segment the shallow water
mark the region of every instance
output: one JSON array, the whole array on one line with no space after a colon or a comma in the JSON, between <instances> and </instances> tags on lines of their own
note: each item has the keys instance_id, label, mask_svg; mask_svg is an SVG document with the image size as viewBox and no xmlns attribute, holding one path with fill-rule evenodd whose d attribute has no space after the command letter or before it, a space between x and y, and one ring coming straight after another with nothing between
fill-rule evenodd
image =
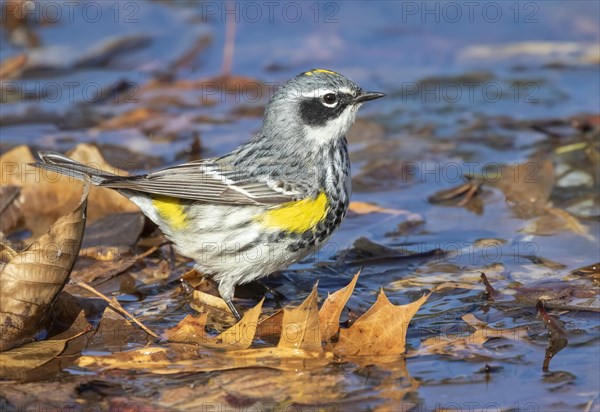
<instances>
[{"instance_id":1,"label":"shallow water","mask_svg":"<svg viewBox=\"0 0 600 412\"><path fill-rule=\"evenodd\" d=\"M538 180L542 160L551 160L557 177L573 161L555 154L556 146L585 139L567 124L573 116L598 113L600 101L598 2L477 2L473 9L460 2L285 2L273 10L258 1L253 7L241 2L168 3L158 2L94 3L101 12L97 22L77 6L70 17L61 2L63 17L54 24L32 25L30 29L40 41L37 48L14 45L24 34L11 38L3 33L0 60L27 50L31 59L22 79L5 81L0 130L2 153L19 144L64 151L81 142L95 142L114 165L131 170L142 170L222 153L236 147L260 127L260 116L237 116L235 108L264 106L269 90L297 73L318 66L342 72L367 89L385 91L388 96L361 109L358 123L350 137L355 182L353 200L369 202L400 212L351 215L323 251L268 281L291 300L287 304L299 304L318 277L321 296L345 286L359 267L363 271L348 307L361 314L373 303L381 286L393 303L407 303L419 297L423 291L443 282L462 282L474 288L435 292L417 315L409 331L409 348L418 348L422 340L464 327L461 316L471 313L494 328L528 327L528 339L490 341L474 356L427 355L408 357L406 365L362 366L346 363L331 365L316 375L338 378L337 397L317 403L342 410L386 407L387 390L412 380L419 382L404 400L418 410L597 410L599 404L600 323L597 311L552 311L562 322L569 344L552 359L549 372L541 370L549 334L531 301L488 302L478 272L486 272L495 289L512 296L518 294L518 283L531 288L563 280L573 269L599 262L600 208L593 161L579 164L583 174L575 178L575 194L555 184L549 202L578 216L588 235L564 228L546 236L522 231L533 219L520 218L506 201L504 192L492 184L483 185L482 210L430 203L429 195L464 183L463 174L489 174L491 169L532 161L534 178ZM109 387L127 379L126 395L158 401L161 389L215 378L219 372L179 377L91 373L68 364L27 376L28 382L75 381L83 374ZM185 296L175 282L131 296L121 289L123 304L157 331L171 326L192 310L185 305ZM180 81L210 78L220 74L225 37L224 14L229 9L238 13L232 73L267 83L265 90L241 83L227 94L205 87L168 87L154 92L146 85L154 79L171 77ZM141 127L102 128L101 121L131 109L151 105L160 113L160 125L149 131ZM380 245L421 253L441 248L445 256L386 259L357 247L344 255L362 237ZM598 292L598 280L569 278L563 285ZM109 389L91 395L70 393L71 398L93 403L110 394ZM84 353L126 349L109 347L101 340L89 344ZM211 44L182 60L206 36ZM419 219L424 223L403 231L398 225ZM48 20L50 9L42 7L33 13ZM548 135L530 127L547 124ZM129 87L111 95L118 83ZM120 290L118 281L106 289ZM598 309L598 298L590 307Z\"/></svg>"}]
</instances>

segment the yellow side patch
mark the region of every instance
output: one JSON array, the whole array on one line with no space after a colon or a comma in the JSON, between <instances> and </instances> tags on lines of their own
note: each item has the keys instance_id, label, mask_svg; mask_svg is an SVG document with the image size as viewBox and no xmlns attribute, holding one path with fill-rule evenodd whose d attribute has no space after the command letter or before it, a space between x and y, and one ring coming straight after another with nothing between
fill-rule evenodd
<instances>
[{"instance_id":1,"label":"yellow side patch","mask_svg":"<svg viewBox=\"0 0 600 412\"><path fill-rule=\"evenodd\" d=\"M310 198L286 203L276 209L269 210L259 217L264 226L268 228L278 229L289 232L303 233L314 228L319 222L325 218L327 211L329 207L326 195L322 192L315 198Z\"/></svg>"},{"instance_id":2,"label":"yellow side patch","mask_svg":"<svg viewBox=\"0 0 600 412\"><path fill-rule=\"evenodd\" d=\"M315 73L325 73L329 74L338 75L338 73L329 70L323 69L316 69L311 71L305 72L305 75L310 76L314 74Z\"/></svg>"},{"instance_id":3,"label":"yellow side patch","mask_svg":"<svg viewBox=\"0 0 600 412\"><path fill-rule=\"evenodd\" d=\"M184 206L176 198L165 196L157 196L153 198L152 203L161 218L170 225L173 229L181 229L185 228L187 224L186 219L186 214L184 210Z\"/></svg>"}]
</instances>

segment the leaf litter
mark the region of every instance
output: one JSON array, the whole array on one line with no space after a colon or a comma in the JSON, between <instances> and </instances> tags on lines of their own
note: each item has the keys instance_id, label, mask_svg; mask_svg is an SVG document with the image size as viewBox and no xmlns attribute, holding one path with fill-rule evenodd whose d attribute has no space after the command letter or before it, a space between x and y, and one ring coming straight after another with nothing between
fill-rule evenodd
<instances>
[{"instance_id":1,"label":"leaf litter","mask_svg":"<svg viewBox=\"0 0 600 412\"><path fill-rule=\"evenodd\" d=\"M358 266L365 266L363 280L354 285L354 293L348 287L332 294L345 304L335 304L332 311L326 310L328 298L317 315L323 353L334 352L332 359L305 361L308 366L304 368L297 358L307 355L290 355L285 362L284 350L277 347L281 340L285 311L275 309L269 300L264 302L253 339L249 348L218 349L209 345L219 335L232 330L234 321L224 309L221 314L216 308L220 305L207 288L192 292L191 305L200 311L194 322L189 319L191 335L184 334L173 340L198 339L189 348L190 363L188 372L176 375L174 380L151 380L140 374L133 379L125 379L117 369L107 373L98 372L90 379L75 375L84 382L79 385L68 382L58 386L51 382L44 382L42 390L36 389L41 401L66 397L76 397L84 399L103 400L103 406L123 409L133 399L138 407L156 408L156 399L163 408L182 409L194 409L207 406L206 402L214 402L221 406L240 409L262 402L278 402L282 409L291 403L317 405L327 402L325 409L335 403L342 409L375 409L372 405L379 405L379 410L408 410L414 404L424 409L416 395L419 386L431 386L420 373L418 379L411 378L408 370L418 366L411 354L423 348L431 333L422 331L414 324L409 328L406 346L408 360L396 355L394 362L381 356L375 358L366 356L361 360L342 357L333 351L342 332L350 330L358 321L360 313L369 312L369 302L375 299L374 290L382 283L393 301L400 291L403 297L410 296L409 300L416 301L421 297L424 289L430 289L434 292L413 323L432 319L444 325L465 327L465 335L498 336L497 330L514 329L511 325L527 320L529 325L539 298L543 296L549 316L558 318L567 325L579 324L575 318L590 315L574 299L586 299L584 295L590 284L597 288L597 269L579 256L574 256L572 261L564 253L555 255L545 252L545 256L552 257L553 261L536 256L522 270L528 272L539 271L537 276L562 276L564 291L559 284L530 283L518 284L511 276L516 266L507 260L481 263L459 261L445 261L446 254L433 255L423 259L398 243L378 244L379 228L368 227L372 244L360 243L346 255L342 252L335 263L325 261L321 267L317 264L323 288L333 291L341 287L340 274L355 272ZM537 189L534 184L512 194L512 182L506 182L506 187L498 187L491 181L469 181L457 190L446 194L443 204L462 207L489 220L480 225L481 220L461 221L461 228L467 233L475 226L479 229L489 229L487 233L476 233L478 239L484 236L501 236L502 231L492 225L496 216L487 213L495 207L494 193L499 193L510 202L505 206L522 224L516 237L537 240L539 235L546 238L540 242L556 239L569 243L574 237L563 238L572 233L580 240L597 242L589 228L593 228L598 215L596 188L599 180L597 125L596 115L582 115L570 130L568 126L569 119L559 121L551 119L517 121L506 116L504 118L475 114L476 121L459 130L465 135L455 138L458 143L476 144L480 142L495 150L492 157L495 162L497 156L502 157L509 146L531 148L538 153L524 160L523 165L532 162L545 167L544 159L552 159L554 181L552 189L544 204L545 191L540 191L539 202L526 199ZM39 121L81 127L89 127L96 138L108 129L120 137L129 137L123 130L140 130L145 140L142 145L158 140L166 141L187 140L185 147L174 156L188 159L201 157L202 143L196 125L229 124L245 115L259 116L263 109L263 103L236 111L237 104L224 118L196 111L198 106L203 111L218 103L205 98L200 91L208 85L220 81L221 87L238 87L250 84L254 79L230 79L220 76L191 79L177 70L184 66L194 72L197 62L193 57L206 46L205 38L199 36L191 49L169 66L165 73L161 73L142 87L141 104L133 105L105 104L85 104L87 112L74 117L71 112L51 116L30 111L21 116L21 122ZM190 263L181 258L169 259L167 249L160 247L161 239L150 240L153 233L137 234L137 225L131 232L131 238L124 238L118 248L102 239L96 249L92 243L82 252L72 277L88 282L100 288L111 298L115 297L134 314L139 315L157 332L180 322L181 327L187 324L180 318L189 314L187 289L172 280L190 268ZM359 119L349 138L351 142L364 145L364 149L353 150L352 156L365 164L356 175L354 187L360 192L384 191L398 188L409 189L420 182L415 178L409 178L408 160L420 161L422 152L431 152L437 161L444 155L458 155L465 159L486 154L476 151L463 155L459 148L452 154L453 142L439 135L447 132L442 124L422 120L420 107L417 113L408 109L393 114L399 118L408 117L407 124L401 126L407 131L390 137L390 129L381 126L386 121ZM44 183L29 188L27 178L19 174L13 186L22 193L10 207L16 206L16 225L7 213L0 214L3 234L9 237L9 247L2 251L9 258L20 250L34 238L41 235L58 218L71 211L79 198L79 187L58 184L46 192L37 191ZM80 372L73 362L80 354L97 356L101 354L124 353L145 349L178 347L178 342L156 342L113 311L92 310L96 321L89 320L95 326L94 335L90 333L68 342L60 361ZM409 204L414 193L407 193L408 204L378 193L357 213L350 213L350 223L376 221L384 213L384 224L397 225L396 217L405 215L404 211L394 207L418 210L427 218L427 232L400 227L398 233L413 242L423 239L445 240L448 233L438 226L446 226L424 207ZM129 43L128 36L122 36L122 40L111 42L97 42L99 46L83 49L89 51L70 62L74 66L78 64L82 67L118 67L124 50L142 48L145 42L136 43L135 35ZM105 217L114 228L115 238L124 233L118 230L120 216L111 221L112 214L136 213L136 208L119 207L112 201L124 198L117 196L106 203L90 200L90 230L94 223ZM18 54L13 58L4 60L0 71L5 78L19 78L24 73L30 77L39 71L39 62L29 62L27 55ZM489 339L485 342L482 338L467 349L496 360L505 358L501 348L489 344L495 342L515 342L510 339ZM35 44L39 22L27 21L21 16L9 16L12 36L26 29L27 43ZM456 354L449 345L439 355L423 352L423 358L431 358L443 368L454 369L455 363L444 363L443 359L462 360L463 350L459 335ZM197 374L202 359L210 365L213 356L219 357L216 367L225 368L237 363L244 365L243 358L248 358L251 371L245 368L226 370L220 373ZM549 130L552 136L535 142L529 141L519 146L511 131L522 133L526 130ZM274 278L287 296L302 296L310 287L291 285L289 271L282 276ZM303 331L296 325L285 328L293 344L305 345L300 337L310 338L316 336L316 330ZM497 293L492 300L485 296L484 286L479 283L480 270L486 271ZM561 324L572 346L573 335L594 337L594 323L590 321L588 330L575 333ZM295 314L295 319L314 322L314 302L309 302L302 313ZM279 357L279 369L257 365L278 364L266 354L255 351L266 348ZM173 160L170 154L153 160L152 167ZM453 233L452 240L466 240L476 246L477 242L460 233ZM354 240L365 233L351 230L342 235ZM490 332L478 331L487 327L481 319L497 323ZM476 136L467 129L478 125L485 135ZM6 183L5 172L16 173L2 164L2 189ZM151 314L145 309L156 304L162 312ZM462 316L478 307L477 319ZM20 383L18 387L35 392L32 384ZM99 299L85 298L104 308L107 304ZM511 135L494 130L493 123L500 124L504 132L510 131ZM329 327L321 327L326 312L330 313L332 319L324 323ZM62 357L70 348L75 351L73 358ZM150 162L147 157L141 157L140 163L146 167ZM124 159L104 151L105 155L114 162L115 158ZM152 359L139 358L150 369ZM594 410L594 394L586 410ZM302 278L303 272L291 272L295 279ZM9 385L2 383L3 395L9 392ZM229 353L236 358L235 362L226 363ZM333 283L327 273L334 273L338 281ZM69 291L78 295L83 292L69 286ZM392 205L389 209L379 210L379 205ZM543 315L534 321L543 326ZM451 214L442 220L452 221L455 217ZM201 329L200 339L191 337ZM571 305L552 309L553 304ZM318 348L309 340L311 351ZM578 267L582 270L572 270L572 262ZM146 394L147 398L138 395L133 390ZM125 160L132 153L123 151ZM503 239L509 246L514 239ZM69 369L60 369L65 377ZM396 120L392 120L393 127L397 129ZM358 389L358 394L346 388ZM431 398L426 391L421 396ZM574 130L587 136L575 135ZM54 74L61 72L53 66ZM69 302L76 311L80 308ZM110 229L105 239L110 240ZM559 262L565 262L566 267L561 267ZM444 371L438 371L439 376L444 376ZM543 335L544 344L549 339ZM4 226L4 219L11 224ZM170 367L167 360L163 367ZM68 407L61 401L61 408ZM156 393L148 392L147 386ZM418 138L412 140L410 133ZM423 79L423 84L432 79ZM334 318L343 318L341 323ZM431 189L420 187L420 191ZM369 145L372 140L378 144ZM145 227L144 232L153 229ZM467 360L474 360L465 354ZM69 141L77 141L75 136ZM501 218L500 224L507 222ZM377 299L385 297L381 293ZM377 364L364 366L370 362ZM559 128L560 134L553 130ZM596 169L590 171L589 165ZM582 409L587 407L584 401ZM74 336L77 332L69 331Z\"/></svg>"}]
</instances>

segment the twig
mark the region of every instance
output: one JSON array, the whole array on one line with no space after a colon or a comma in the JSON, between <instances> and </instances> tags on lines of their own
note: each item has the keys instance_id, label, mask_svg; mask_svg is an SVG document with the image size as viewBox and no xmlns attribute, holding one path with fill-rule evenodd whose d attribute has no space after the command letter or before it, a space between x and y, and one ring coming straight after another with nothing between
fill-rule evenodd
<instances>
[{"instance_id":1,"label":"twig","mask_svg":"<svg viewBox=\"0 0 600 412\"><path fill-rule=\"evenodd\" d=\"M227 76L231 74L232 70L232 66L234 51L235 41L236 25L235 16L232 18L227 16L225 23L225 43L224 47L223 56L222 75ZM227 1L227 6L232 6L231 1Z\"/></svg>"},{"instance_id":2,"label":"twig","mask_svg":"<svg viewBox=\"0 0 600 412\"><path fill-rule=\"evenodd\" d=\"M105 295L98 291L94 288L86 283L81 281L76 281L71 279L68 283L73 285L78 286L94 294L104 300L109 304L109 307L126 318L128 318L135 324L148 334L156 338L159 337L149 329L138 320L131 314L121 306L116 299L109 298Z\"/></svg>"},{"instance_id":3,"label":"twig","mask_svg":"<svg viewBox=\"0 0 600 412\"><path fill-rule=\"evenodd\" d=\"M481 276L480 276L483 283L484 283L486 296L487 294L488 298L493 299L493 296L498 295L498 293L493 287L489 281L485 273L484 272L480 272Z\"/></svg>"}]
</instances>

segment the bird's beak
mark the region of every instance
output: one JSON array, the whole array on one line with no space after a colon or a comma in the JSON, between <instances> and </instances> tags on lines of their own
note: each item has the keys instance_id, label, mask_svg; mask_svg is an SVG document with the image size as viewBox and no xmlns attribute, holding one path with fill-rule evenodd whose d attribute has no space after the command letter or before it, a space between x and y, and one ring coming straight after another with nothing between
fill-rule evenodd
<instances>
[{"instance_id":1,"label":"bird's beak","mask_svg":"<svg viewBox=\"0 0 600 412\"><path fill-rule=\"evenodd\" d=\"M362 103L368 101L377 99L385 96L385 94L380 92L375 92L371 91L367 92L362 91L358 93L358 94L354 99L354 103Z\"/></svg>"}]
</instances>

